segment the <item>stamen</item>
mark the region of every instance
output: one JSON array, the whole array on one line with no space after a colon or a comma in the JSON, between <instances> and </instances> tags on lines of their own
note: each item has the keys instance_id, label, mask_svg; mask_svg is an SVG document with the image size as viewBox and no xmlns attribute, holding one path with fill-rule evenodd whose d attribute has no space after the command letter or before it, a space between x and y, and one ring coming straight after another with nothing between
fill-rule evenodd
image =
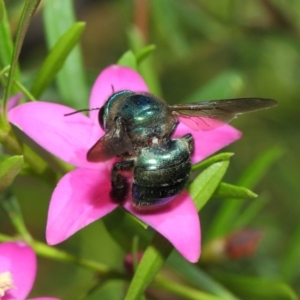
<instances>
[{"instance_id":1,"label":"stamen","mask_svg":"<svg viewBox=\"0 0 300 300\"><path fill-rule=\"evenodd\" d=\"M11 273L7 271L7 272L0 273L0 297L3 297L6 291L11 289L14 288L13 282L13 278Z\"/></svg>"}]
</instances>

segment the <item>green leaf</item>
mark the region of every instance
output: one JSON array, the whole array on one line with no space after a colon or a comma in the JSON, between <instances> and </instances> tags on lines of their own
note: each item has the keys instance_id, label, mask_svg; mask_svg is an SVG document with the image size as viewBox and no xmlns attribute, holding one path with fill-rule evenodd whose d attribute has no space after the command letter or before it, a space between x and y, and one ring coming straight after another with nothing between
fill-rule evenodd
<instances>
[{"instance_id":1,"label":"green leaf","mask_svg":"<svg viewBox=\"0 0 300 300\"><path fill-rule=\"evenodd\" d=\"M120 58L117 63L118 65L123 66L129 67L135 70L138 70L138 65L142 63L149 55L155 48L155 46L154 45L150 45L140 49L137 53L133 53L133 51L129 50L124 53Z\"/></svg>"},{"instance_id":2,"label":"green leaf","mask_svg":"<svg viewBox=\"0 0 300 300\"><path fill-rule=\"evenodd\" d=\"M134 237L133 235L132 245L132 249L131 253L132 251L133 265L133 270L135 271L137 267L138 263L138 259L139 245L139 238L136 234Z\"/></svg>"},{"instance_id":3,"label":"green leaf","mask_svg":"<svg viewBox=\"0 0 300 300\"><path fill-rule=\"evenodd\" d=\"M137 64L136 57L132 51L130 50L128 50L121 56L117 63L118 65L133 68L131 69L137 70Z\"/></svg>"},{"instance_id":4,"label":"green leaf","mask_svg":"<svg viewBox=\"0 0 300 300\"><path fill-rule=\"evenodd\" d=\"M40 2L40 0L26 0L21 16L18 26L15 45L11 59L11 64L10 62L11 67L9 70L8 78L6 87L4 92L3 103L2 120L7 128L9 128L7 121L6 108L6 104L9 97L14 78L14 74L17 67L19 55L21 50L22 45L32 17Z\"/></svg>"},{"instance_id":5,"label":"green leaf","mask_svg":"<svg viewBox=\"0 0 300 300\"><path fill-rule=\"evenodd\" d=\"M280 147L276 146L268 149L255 159L245 171L242 175L239 180L239 184L247 186L249 188L254 188L256 184L258 184L268 171L271 166L281 157L283 153L283 149Z\"/></svg>"},{"instance_id":6,"label":"green leaf","mask_svg":"<svg viewBox=\"0 0 300 300\"><path fill-rule=\"evenodd\" d=\"M185 5L185 3L181 1L173 2L176 12L186 24L198 32L205 40L210 42L210 44L214 44L227 43L231 36L232 31L230 31L230 22L224 22L224 19L215 16L210 9L204 8L204 6L200 5L198 7L194 5ZM219 6L218 11L225 11L228 9L224 9L224 5L225 6L229 4L222 2L222 7Z\"/></svg>"},{"instance_id":7,"label":"green leaf","mask_svg":"<svg viewBox=\"0 0 300 300\"><path fill-rule=\"evenodd\" d=\"M40 69L32 86L31 91L35 98L39 98L43 92L59 71L63 66L68 56L72 50L79 41L85 27L85 23L81 22L77 22L66 32L59 38L47 57L43 65Z\"/></svg>"},{"instance_id":8,"label":"green leaf","mask_svg":"<svg viewBox=\"0 0 300 300\"><path fill-rule=\"evenodd\" d=\"M195 91L195 92L183 101L186 103L198 102L201 101L215 99L225 99L234 97L235 95L243 89L244 85L243 81L242 76L238 71L230 70L220 74L208 83Z\"/></svg>"},{"instance_id":9,"label":"green leaf","mask_svg":"<svg viewBox=\"0 0 300 300\"><path fill-rule=\"evenodd\" d=\"M149 228L148 227L148 224L145 223L141 220L132 214L128 212L127 213L128 217L134 220L134 222L135 222L141 226L145 229Z\"/></svg>"},{"instance_id":10,"label":"green leaf","mask_svg":"<svg viewBox=\"0 0 300 300\"><path fill-rule=\"evenodd\" d=\"M22 214L19 204L15 196L13 195L8 191L7 193L3 193L0 197L0 203L6 212L15 228L18 233L22 238L23 240L29 244L32 240L32 238L29 232L26 227Z\"/></svg>"},{"instance_id":11,"label":"green leaf","mask_svg":"<svg viewBox=\"0 0 300 300\"><path fill-rule=\"evenodd\" d=\"M129 30L128 35L130 46L132 50L135 54L138 65L138 70L144 79L150 91L156 95L161 95L161 89L157 74L154 65L153 57L149 55L155 47L151 45L150 46L146 46L142 35L136 27L133 27Z\"/></svg>"},{"instance_id":12,"label":"green leaf","mask_svg":"<svg viewBox=\"0 0 300 300\"><path fill-rule=\"evenodd\" d=\"M219 198L228 198L230 197L236 199L252 199L257 197L257 194L254 193L250 190L244 187L234 185L222 182L221 182L215 192L213 196Z\"/></svg>"},{"instance_id":13,"label":"green leaf","mask_svg":"<svg viewBox=\"0 0 300 300\"><path fill-rule=\"evenodd\" d=\"M177 252L172 252L172 253L166 263L172 270L177 272L184 280L189 282L189 283L197 288L210 293L217 296L224 300L237 300L238 298L233 295L229 290L204 271L200 269L198 265L191 264L180 256Z\"/></svg>"},{"instance_id":14,"label":"green leaf","mask_svg":"<svg viewBox=\"0 0 300 300\"><path fill-rule=\"evenodd\" d=\"M17 90L22 92L21 93L25 96L31 101L35 101L35 98L27 89L22 83L15 79L14 78L13 84L14 82L14 86L15 86L19 89Z\"/></svg>"},{"instance_id":15,"label":"green leaf","mask_svg":"<svg viewBox=\"0 0 300 300\"><path fill-rule=\"evenodd\" d=\"M276 280L263 278L247 277L241 276L241 274L237 275L220 273L213 273L219 281L229 287L233 291L240 295L242 299L279 299L294 300L299 299L295 293L292 288L283 282Z\"/></svg>"},{"instance_id":16,"label":"green leaf","mask_svg":"<svg viewBox=\"0 0 300 300\"><path fill-rule=\"evenodd\" d=\"M0 23L3 21L5 12L5 6L3 0L0 0Z\"/></svg>"},{"instance_id":17,"label":"green leaf","mask_svg":"<svg viewBox=\"0 0 300 300\"><path fill-rule=\"evenodd\" d=\"M244 186L251 189L258 183L268 170L273 163L282 155L282 149L278 147L272 147L260 155L248 168L242 175L238 181L237 180L237 185ZM228 199L222 203L222 205L210 227L207 236L210 238L226 235L232 228L237 217L240 213L240 210L243 204L243 201L237 201L234 199Z\"/></svg>"},{"instance_id":18,"label":"green leaf","mask_svg":"<svg viewBox=\"0 0 300 300\"><path fill-rule=\"evenodd\" d=\"M192 166L192 171L195 171L201 168L205 168L214 163L221 161L225 161L229 160L230 157L234 155L234 153L221 153L210 157Z\"/></svg>"},{"instance_id":19,"label":"green leaf","mask_svg":"<svg viewBox=\"0 0 300 300\"><path fill-rule=\"evenodd\" d=\"M64 65L57 76L56 80L60 94L65 104L67 104L76 108L81 108L87 105L88 93L89 95L83 64L80 47L76 45L66 60ZM51 1L45 1L43 13L47 44L50 50L55 45L57 41L75 22L75 17L72 0L53 0Z\"/></svg>"},{"instance_id":20,"label":"green leaf","mask_svg":"<svg viewBox=\"0 0 300 300\"><path fill-rule=\"evenodd\" d=\"M4 2L1 0L0 1L1 18L0 27L0 68L6 67L6 66L10 65L13 52L13 42L10 30L10 25L8 20ZM19 78L19 70L18 65L17 65L15 73L15 78ZM15 92L15 90L12 91Z\"/></svg>"},{"instance_id":21,"label":"green leaf","mask_svg":"<svg viewBox=\"0 0 300 300\"><path fill-rule=\"evenodd\" d=\"M132 252L132 246L131 242L133 233L139 236L139 244L142 248L142 249L146 248L150 241L151 241L151 237L150 230L147 230L139 224L137 220L135 219L128 213L121 208L118 208L111 213L106 216L102 219L109 233L125 252Z\"/></svg>"},{"instance_id":22,"label":"green leaf","mask_svg":"<svg viewBox=\"0 0 300 300\"><path fill-rule=\"evenodd\" d=\"M23 156L13 156L5 160L0 163L0 193L4 191L5 189L11 185L17 175L18 175L22 168L24 161Z\"/></svg>"},{"instance_id":23,"label":"green leaf","mask_svg":"<svg viewBox=\"0 0 300 300\"><path fill-rule=\"evenodd\" d=\"M176 298L181 297L180 299L193 300L197 299L198 300L224 300L224 298L206 293L182 283L178 282L175 283L174 281L162 276L158 274L155 281L153 285L156 288L160 288L173 294L177 296Z\"/></svg>"},{"instance_id":24,"label":"green leaf","mask_svg":"<svg viewBox=\"0 0 300 300\"><path fill-rule=\"evenodd\" d=\"M280 263L281 263L281 273L284 278L289 281L290 281L297 277L294 275L298 274L299 270L299 263L300 241L300 224L299 221L296 227L293 231L289 238L287 246L286 245L287 250L285 254Z\"/></svg>"},{"instance_id":25,"label":"green leaf","mask_svg":"<svg viewBox=\"0 0 300 300\"><path fill-rule=\"evenodd\" d=\"M229 160L215 163L210 166L202 172L200 174L189 186L188 189L191 196L195 203L196 207L198 211L203 207L213 194L218 186L226 171L229 165Z\"/></svg>"},{"instance_id":26,"label":"green leaf","mask_svg":"<svg viewBox=\"0 0 300 300\"><path fill-rule=\"evenodd\" d=\"M147 248L138 266L130 284L126 295L125 300L136 300L140 299L148 285L150 284L172 251L173 247L171 243L158 233L155 233L154 237L151 243Z\"/></svg>"},{"instance_id":27,"label":"green leaf","mask_svg":"<svg viewBox=\"0 0 300 300\"><path fill-rule=\"evenodd\" d=\"M184 58L188 55L189 51L189 41L184 32L183 28L180 23L173 1L169 1L151 0L151 12L153 16L156 21L152 24L156 27L155 30L160 37L164 42L164 43L168 43L174 54L178 57Z\"/></svg>"},{"instance_id":28,"label":"green leaf","mask_svg":"<svg viewBox=\"0 0 300 300\"><path fill-rule=\"evenodd\" d=\"M268 202L270 198L266 195L260 195L255 201L251 202L251 204L245 208L245 210L240 213L235 220L234 225L234 229L243 228L248 226L248 225L258 214L265 206Z\"/></svg>"},{"instance_id":29,"label":"green leaf","mask_svg":"<svg viewBox=\"0 0 300 300\"><path fill-rule=\"evenodd\" d=\"M139 64L144 60L149 57L149 56L156 48L156 46L154 45L148 45L141 49L135 54L138 65Z\"/></svg>"}]
</instances>

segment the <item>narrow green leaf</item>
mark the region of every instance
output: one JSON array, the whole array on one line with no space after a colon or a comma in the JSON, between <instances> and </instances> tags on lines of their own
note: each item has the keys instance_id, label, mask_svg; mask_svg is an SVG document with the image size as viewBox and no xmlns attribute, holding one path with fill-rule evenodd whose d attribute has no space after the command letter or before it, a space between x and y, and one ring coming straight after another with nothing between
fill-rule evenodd
<instances>
[{"instance_id":1,"label":"narrow green leaf","mask_svg":"<svg viewBox=\"0 0 300 300\"><path fill-rule=\"evenodd\" d=\"M130 50L128 50L121 56L117 63L118 65L133 68L131 69L137 70L137 64L136 57L132 51Z\"/></svg>"},{"instance_id":2,"label":"narrow green leaf","mask_svg":"<svg viewBox=\"0 0 300 300\"><path fill-rule=\"evenodd\" d=\"M260 195L255 201L251 202L251 204L245 208L245 210L240 213L235 220L234 225L234 229L243 228L247 227L249 224L258 214L265 206L268 202L270 198L266 195Z\"/></svg>"},{"instance_id":3,"label":"narrow green leaf","mask_svg":"<svg viewBox=\"0 0 300 300\"><path fill-rule=\"evenodd\" d=\"M186 36L178 18L173 1L169 1L151 0L151 11L156 22L152 25L156 26L155 30L162 40L166 43L168 43L174 54L179 57L183 58L187 56L189 52L189 41Z\"/></svg>"},{"instance_id":4,"label":"narrow green leaf","mask_svg":"<svg viewBox=\"0 0 300 300\"><path fill-rule=\"evenodd\" d=\"M76 108L85 107L89 94L83 64L80 47L76 45L66 60L62 68L56 78L56 82L61 96L64 102L65 103ZM51 49L55 45L57 41L75 22L75 17L73 5L73 0L53 0L51 1L45 1L43 13L48 48Z\"/></svg>"},{"instance_id":5,"label":"narrow green leaf","mask_svg":"<svg viewBox=\"0 0 300 300\"><path fill-rule=\"evenodd\" d=\"M6 235L0 234L0 242L4 242L11 241L14 239L10 236L8 236Z\"/></svg>"},{"instance_id":6,"label":"narrow green leaf","mask_svg":"<svg viewBox=\"0 0 300 300\"><path fill-rule=\"evenodd\" d=\"M128 36L131 49L135 53L138 64L138 70L144 79L150 91L156 95L160 95L162 94L159 80L156 71L154 67L154 63L153 56L149 55L152 51L151 45L147 47L143 38L140 32L136 27L132 27L128 32Z\"/></svg>"},{"instance_id":7,"label":"narrow green leaf","mask_svg":"<svg viewBox=\"0 0 300 300\"><path fill-rule=\"evenodd\" d=\"M171 280L159 275L158 274L153 285L156 288L160 288L177 296L176 297L176 298L181 297L180 299L191 300L224 300L224 298L206 293L182 283Z\"/></svg>"},{"instance_id":8,"label":"narrow green leaf","mask_svg":"<svg viewBox=\"0 0 300 300\"><path fill-rule=\"evenodd\" d=\"M296 278L295 273L298 274L299 266L299 262L300 242L300 225L299 221L295 229L292 233L289 238L288 244L286 247L288 250L283 258L281 262L281 273L285 280L291 281L294 278L292 277Z\"/></svg>"},{"instance_id":9,"label":"narrow green leaf","mask_svg":"<svg viewBox=\"0 0 300 300\"><path fill-rule=\"evenodd\" d=\"M76 22L78 23L73 24L70 29L66 32L59 38L47 57L43 65L40 69L32 86L31 91L35 98L39 98L43 92L59 71L63 66L68 56L72 50L79 41L85 27L85 23L81 22Z\"/></svg>"},{"instance_id":10,"label":"narrow green leaf","mask_svg":"<svg viewBox=\"0 0 300 300\"><path fill-rule=\"evenodd\" d=\"M154 45L150 45L146 46L140 50L134 55L136 55L136 59L138 64L142 62L144 59L148 58L148 57L156 48L156 46Z\"/></svg>"},{"instance_id":11,"label":"narrow green leaf","mask_svg":"<svg viewBox=\"0 0 300 300\"><path fill-rule=\"evenodd\" d=\"M118 65L123 66L129 67L135 70L141 69L141 64L149 55L155 48L154 44L140 49L135 55L131 50L126 51L117 62ZM142 73L143 77L146 76L145 80L147 81L146 79L149 75L149 73L141 71L141 75Z\"/></svg>"},{"instance_id":12,"label":"narrow green leaf","mask_svg":"<svg viewBox=\"0 0 300 300\"><path fill-rule=\"evenodd\" d=\"M9 71L10 67L9 65L7 66L2 69L1 68L0 75L0 79Z\"/></svg>"},{"instance_id":13,"label":"narrow green leaf","mask_svg":"<svg viewBox=\"0 0 300 300\"><path fill-rule=\"evenodd\" d=\"M13 195L9 192L1 194L0 197L0 202L6 212L19 235L21 236L23 240L29 243L33 240L29 232L26 227L22 214L19 204L17 200L14 195Z\"/></svg>"},{"instance_id":14,"label":"narrow green leaf","mask_svg":"<svg viewBox=\"0 0 300 300\"><path fill-rule=\"evenodd\" d=\"M133 238L132 243L132 252L131 250L133 261L133 270L135 271L137 267L138 263L138 259L139 245L139 238L136 234Z\"/></svg>"},{"instance_id":15,"label":"narrow green leaf","mask_svg":"<svg viewBox=\"0 0 300 300\"><path fill-rule=\"evenodd\" d=\"M1 0L0 0L1 10L2 19L0 23L0 68L3 68L9 65L10 65L13 52L13 42L10 30L10 26L5 7L5 3ZM15 78L19 78L19 74L20 76L18 65L16 67L15 74ZM15 92L15 90L12 91Z\"/></svg>"},{"instance_id":16,"label":"narrow green leaf","mask_svg":"<svg viewBox=\"0 0 300 300\"><path fill-rule=\"evenodd\" d=\"M181 1L176 1L178 2L174 2L174 7L179 17L192 28L198 32L202 36L204 36L206 41L210 41L210 44L219 44L223 42L225 43L229 40L232 33L230 30L230 22L224 22L224 19L215 16L210 9L204 8L201 4L197 7L194 5L185 5L185 3ZM219 11L225 11L224 7L219 7ZM226 5L224 1L222 4Z\"/></svg>"},{"instance_id":17,"label":"narrow green leaf","mask_svg":"<svg viewBox=\"0 0 300 300\"><path fill-rule=\"evenodd\" d=\"M143 221L139 219L135 216L127 212L128 217L132 219L134 219L132 220L141 226L145 229L149 228L148 227L148 224L144 223Z\"/></svg>"},{"instance_id":18,"label":"narrow green leaf","mask_svg":"<svg viewBox=\"0 0 300 300\"><path fill-rule=\"evenodd\" d=\"M288 218L284 218L284 222L293 222L290 224L296 224L292 230L284 231L283 227L281 233L282 231L283 236L287 238L284 250L281 254L280 264L281 274L284 279L289 282L295 282L295 279L298 278L300 267L299 255L300 251L300 222L296 220L290 220ZM292 153L290 148L288 154L295 157L290 157L279 162L279 166L277 182L281 182L281 186L285 186L286 194L286 199L283 200L287 202L287 207L293 209L291 210L289 209L288 217L291 212L291 217L296 215L299 211L299 203L298 201L300 193L299 177L298 156L297 157L298 152ZM281 220L280 223L280 228L283 221Z\"/></svg>"},{"instance_id":19,"label":"narrow green leaf","mask_svg":"<svg viewBox=\"0 0 300 300\"><path fill-rule=\"evenodd\" d=\"M10 94L11 87L13 83L14 75L17 65L18 60L22 45L32 17L40 2L40 0L26 0L21 16L18 26L15 45L10 63L11 67L9 71L7 83L4 93L3 101L2 120L9 129L7 118L6 105L8 98Z\"/></svg>"},{"instance_id":20,"label":"narrow green leaf","mask_svg":"<svg viewBox=\"0 0 300 300\"><path fill-rule=\"evenodd\" d=\"M253 163L248 167L242 175L239 180L239 184L247 186L249 188L254 188L256 184L260 182L260 181L265 175L268 171L271 166L281 157L283 153L283 149L280 147L276 146L269 149L268 149L255 159Z\"/></svg>"},{"instance_id":21,"label":"narrow green leaf","mask_svg":"<svg viewBox=\"0 0 300 300\"><path fill-rule=\"evenodd\" d=\"M0 0L0 23L3 21L5 12L5 6L3 0Z\"/></svg>"},{"instance_id":22,"label":"narrow green leaf","mask_svg":"<svg viewBox=\"0 0 300 300\"><path fill-rule=\"evenodd\" d=\"M229 161L222 161L213 164L206 169L195 179L193 181L188 188L190 194L195 203L196 207L198 211L203 207L213 194L215 190L218 186L226 171L229 165Z\"/></svg>"},{"instance_id":23,"label":"narrow green leaf","mask_svg":"<svg viewBox=\"0 0 300 300\"><path fill-rule=\"evenodd\" d=\"M224 300L238 300L238 298L233 295L229 290L213 278L208 274L202 270L197 265L191 264L181 257L178 253L174 251L170 256L166 263L174 271L175 271L191 284L199 289L213 294L219 297Z\"/></svg>"},{"instance_id":24,"label":"narrow green leaf","mask_svg":"<svg viewBox=\"0 0 300 300\"><path fill-rule=\"evenodd\" d=\"M299 299L295 293L292 288L283 282L276 280L263 278L249 277L244 277L240 274L238 275L219 273L214 274L218 280L227 286L233 291L240 295L242 299L279 299L294 300Z\"/></svg>"},{"instance_id":25,"label":"narrow green leaf","mask_svg":"<svg viewBox=\"0 0 300 300\"><path fill-rule=\"evenodd\" d=\"M21 91L23 95L27 97L30 101L35 101L35 97L31 94L23 84L17 80L14 79L13 84L14 82L14 87L15 85L18 89L18 91Z\"/></svg>"},{"instance_id":26,"label":"narrow green leaf","mask_svg":"<svg viewBox=\"0 0 300 300\"><path fill-rule=\"evenodd\" d=\"M134 219L133 219L131 215L120 208L118 208L111 213L106 216L102 219L109 233L125 252L131 252L132 248L131 242L133 233L139 236L139 244L143 249L147 247L151 240L152 235L152 231L146 230Z\"/></svg>"},{"instance_id":27,"label":"narrow green leaf","mask_svg":"<svg viewBox=\"0 0 300 300\"><path fill-rule=\"evenodd\" d=\"M152 281L172 251L173 247L170 242L158 233L155 233L154 237L151 243L147 248L137 268L132 280L130 284L126 295L125 300L139 300L147 287Z\"/></svg>"},{"instance_id":28,"label":"narrow green leaf","mask_svg":"<svg viewBox=\"0 0 300 300\"><path fill-rule=\"evenodd\" d=\"M252 191L244 187L234 185L222 182L221 182L216 190L214 194L214 197L221 198L228 198L230 197L236 199L252 199L257 197L257 194L253 193Z\"/></svg>"},{"instance_id":29,"label":"narrow green leaf","mask_svg":"<svg viewBox=\"0 0 300 300\"><path fill-rule=\"evenodd\" d=\"M272 147L260 155L248 168L242 175L238 181L237 180L237 185L244 186L251 189L258 183L268 170L273 163L282 155L282 149L278 147ZM211 238L225 235L229 232L234 225L234 221L237 219L237 215L240 214L240 210L243 204L243 201L237 201L234 199L228 199L222 203L222 205L215 218L215 220L211 225L207 234L207 237Z\"/></svg>"},{"instance_id":30,"label":"narrow green leaf","mask_svg":"<svg viewBox=\"0 0 300 300\"><path fill-rule=\"evenodd\" d=\"M17 175L18 175L22 168L24 161L23 156L13 156L5 160L0 163L0 193L4 191L5 189L11 185Z\"/></svg>"},{"instance_id":31,"label":"narrow green leaf","mask_svg":"<svg viewBox=\"0 0 300 300\"><path fill-rule=\"evenodd\" d=\"M239 92L243 89L244 85L243 81L242 76L239 72L232 70L222 73L213 79L208 83L195 91L195 92L183 101L186 103L198 102L201 101L215 99L222 99L231 98L235 96Z\"/></svg>"},{"instance_id":32,"label":"narrow green leaf","mask_svg":"<svg viewBox=\"0 0 300 300\"><path fill-rule=\"evenodd\" d=\"M205 168L212 164L221 161L223 161L230 160L228 159L234 155L234 153L221 153L210 157L192 166L192 171L195 171L202 168Z\"/></svg>"}]
</instances>

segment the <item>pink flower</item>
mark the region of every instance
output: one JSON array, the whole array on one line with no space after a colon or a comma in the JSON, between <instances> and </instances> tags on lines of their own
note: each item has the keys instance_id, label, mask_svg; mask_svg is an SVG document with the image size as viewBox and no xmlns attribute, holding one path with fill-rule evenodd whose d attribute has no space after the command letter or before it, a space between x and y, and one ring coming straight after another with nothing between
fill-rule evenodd
<instances>
[{"instance_id":1,"label":"pink flower","mask_svg":"<svg viewBox=\"0 0 300 300\"><path fill-rule=\"evenodd\" d=\"M63 115L74 110L63 105L43 102L31 102L19 106L10 111L9 116L10 122L18 127L40 145L50 152L68 163L78 168L66 174L58 183L52 195L48 216L46 234L47 242L52 245L63 241L82 228L114 210L119 205L111 201L109 194L111 187L110 181L111 161L104 163L91 163L86 160L86 153L104 133L98 123L98 111L91 111L88 117L80 113L67 117ZM193 202L188 193L185 191L179 195L177 200L165 209L145 214L136 212L129 201L124 204L124 208L165 236L186 259L192 262L196 262L200 255L200 229L199 218ZM112 86L115 92L126 89L138 92L147 91L147 87L141 77L134 71L128 68L117 66L110 66L99 75L92 89L89 107L101 107L112 93ZM181 123L176 130L176 136L181 136L189 132L193 134L196 142L193 162L199 161L232 142L241 137L241 133L227 124L210 132L193 131Z\"/></svg>"},{"instance_id":2,"label":"pink flower","mask_svg":"<svg viewBox=\"0 0 300 300\"><path fill-rule=\"evenodd\" d=\"M29 246L22 242L6 242L1 244L0 245L0 299L5 300L25 300L31 289L34 283L36 272L37 267L36 258L35 252ZM57 298L42 297L31 299L34 300L58 300Z\"/></svg>"}]
</instances>

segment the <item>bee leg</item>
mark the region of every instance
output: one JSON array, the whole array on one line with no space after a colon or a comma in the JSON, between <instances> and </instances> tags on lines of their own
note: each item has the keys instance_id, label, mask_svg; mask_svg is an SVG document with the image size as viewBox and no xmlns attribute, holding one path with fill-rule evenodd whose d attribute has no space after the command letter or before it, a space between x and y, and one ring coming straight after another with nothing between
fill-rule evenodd
<instances>
[{"instance_id":1,"label":"bee leg","mask_svg":"<svg viewBox=\"0 0 300 300\"><path fill-rule=\"evenodd\" d=\"M112 200L118 203L121 203L126 200L128 193L129 188L129 184L127 181L126 177L121 174L122 171L130 171L133 169L134 165L134 161L132 160L126 160L114 164L111 175L111 181L112 189L110 193L110 196Z\"/></svg>"},{"instance_id":2,"label":"bee leg","mask_svg":"<svg viewBox=\"0 0 300 300\"><path fill-rule=\"evenodd\" d=\"M174 124L170 131L170 133L168 137L169 139L171 136L175 131L180 122L176 119Z\"/></svg>"},{"instance_id":3,"label":"bee leg","mask_svg":"<svg viewBox=\"0 0 300 300\"><path fill-rule=\"evenodd\" d=\"M183 136L182 139L184 139L188 144L190 154L191 156L194 152L194 144L195 144L193 136L191 134L187 134Z\"/></svg>"}]
</instances>

